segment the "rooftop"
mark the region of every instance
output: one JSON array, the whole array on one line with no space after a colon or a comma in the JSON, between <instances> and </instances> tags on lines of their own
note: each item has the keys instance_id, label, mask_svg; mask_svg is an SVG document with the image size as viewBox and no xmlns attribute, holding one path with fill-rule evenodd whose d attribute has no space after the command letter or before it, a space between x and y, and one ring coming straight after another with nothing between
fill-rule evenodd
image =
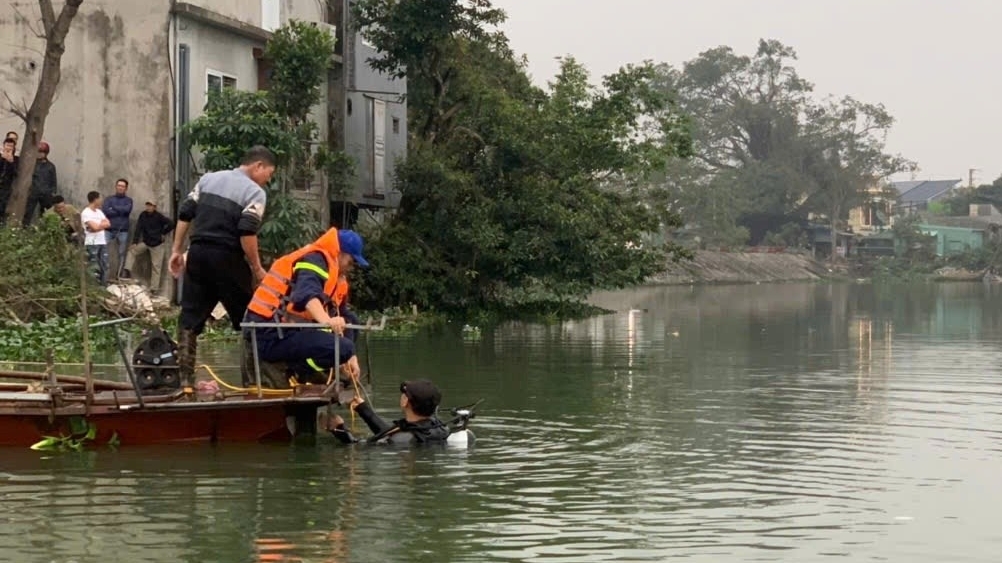
<instances>
[{"instance_id":1,"label":"rooftop","mask_svg":"<svg viewBox=\"0 0 1002 563\"><path fill-rule=\"evenodd\" d=\"M926 203L948 192L961 183L961 179L953 179L949 180L938 180L916 181L893 182L892 186L901 194L900 199L901 203Z\"/></svg>"}]
</instances>

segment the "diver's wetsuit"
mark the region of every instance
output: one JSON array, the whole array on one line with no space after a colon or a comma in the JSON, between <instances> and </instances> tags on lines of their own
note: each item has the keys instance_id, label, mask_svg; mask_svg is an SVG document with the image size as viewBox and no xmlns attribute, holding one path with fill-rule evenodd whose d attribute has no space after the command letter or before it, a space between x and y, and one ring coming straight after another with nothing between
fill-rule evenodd
<instances>
[{"instance_id":1,"label":"diver's wetsuit","mask_svg":"<svg viewBox=\"0 0 1002 563\"><path fill-rule=\"evenodd\" d=\"M444 443L450 435L450 430L447 425L435 416L416 422L409 422L404 419L395 420L391 423L387 422L374 412L368 402L364 402L356 407L355 411L362 418L374 435L365 441L372 442L385 442L397 444L418 443ZM353 435L342 423L330 432L343 443L353 443L361 441Z\"/></svg>"}]
</instances>

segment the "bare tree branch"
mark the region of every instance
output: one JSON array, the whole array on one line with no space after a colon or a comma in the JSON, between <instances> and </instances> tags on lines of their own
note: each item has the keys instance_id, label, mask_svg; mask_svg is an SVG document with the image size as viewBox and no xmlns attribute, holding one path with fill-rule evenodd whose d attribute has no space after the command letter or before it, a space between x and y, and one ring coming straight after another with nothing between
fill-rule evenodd
<instances>
[{"instance_id":1,"label":"bare tree branch","mask_svg":"<svg viewBox=\"0 0 1002 563\"><path fill-rule=\"evenodd\" d=\"M41 39L45 39L45 34L36 27L37 20L33 18L30 18L22 13L16 4L11 1L10 5L15 14L15 22L20 22L25 24L32 33L32 34Z\"/></svg>"},{"instance_id":2,"label":"bare tree branch","mask_svg":"<svg viewBox=\"0 0 1002 563\"><path fill-rule=\"evenodd\" d=\"M27 122L27 107L26 103L22 101L20 105L12 99L7 91L2 92L9 105L9 112L18 117L23 121Z\"/></svg>"},{"instance_id":3,"label":"bare tree branch","mask_svg":"<svg viewBox=\"0 0 1002 563\"><path fill-rule=\"evenodd\" d=\"M56 23L56 17L52 3L53 0L39 0L39 5L43 24L45 32L45 37L52 33Z\"/></svg>"}]
</instances>

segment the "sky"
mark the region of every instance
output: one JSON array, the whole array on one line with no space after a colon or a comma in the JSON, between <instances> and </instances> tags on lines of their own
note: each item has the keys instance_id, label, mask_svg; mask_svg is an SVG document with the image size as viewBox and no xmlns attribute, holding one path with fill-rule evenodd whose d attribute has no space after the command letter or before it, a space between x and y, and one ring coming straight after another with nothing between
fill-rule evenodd
<instances>
[{"instance_id":1,"label":"sky","mask_svg":"<svg viewBox=\"0 0 1002 563\"><path fill-rule=\"evenodd\" d=\"M919 172L894 179L961 179L967 184L970 169L974 168L974 183L989 183L1002 174L1002 155L998 151L1002 133L1002 42L997 25L1002 19L1001 0L566 0L493 0L494 5L507 11L508 19L503 28L514 50L529 57L529 69L535 81L542 86L557 72L557 56L572 55L592 72L594 81L624 65L649 59L678 66L710 48L726 44L742 55L753 55L760 38L777 39L798 51L796 67L801 77L813 83L817 97L850 95L865 102L882 103L897 120L888 137L887 149L919 163Z\"/></svg>"}]
</instances>

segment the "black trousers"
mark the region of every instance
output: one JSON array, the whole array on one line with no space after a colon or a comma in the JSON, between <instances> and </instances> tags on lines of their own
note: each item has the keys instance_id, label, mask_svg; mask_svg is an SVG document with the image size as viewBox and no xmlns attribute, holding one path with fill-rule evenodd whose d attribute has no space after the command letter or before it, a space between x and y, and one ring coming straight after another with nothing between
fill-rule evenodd
<instances>
[{"instance_id":1,"label":"black trousers","mask_svg":"<svg viewBox=\"0 0 1002 563\"><path fill-rule=\"evenodd\" d=\"M181 329L191 330L196 334L200 334L217 303L222 303L235 330L240 331L239 326L253 293L253 279L251 271L242 252L225 247L195 243L189 247L183 281L181 300L181 313L179 321Z\"/></svg>"},{"instance_id":2,"label":"black trousers","mask_svg":"<svg viewBox=\"0 0 1002 563\"><path fill-rule=\"evenodd\" d=\"M12 193L12 187L2 187L0 190L0 224L4 224L7 218L7 209Z\"/></svg>"},{"instance_id":3,"label":"black trousers","mask_svg":"<svg viewBox=\"0 0 1002 563\"><path fill-rule=\"evenodd\" d=\"M52 202L53 195L49 194L34 192L29 192L24 214L22 220L22 225L27 226L31 224L35 218L41 217L45 210L52 206Z\"/></svg>"},{"instance_id":4,"label":"black trousers","mask_svg":"<svg viewBox=\"0 0 1002 563\"><path fill-rule=\"evenodd\" d=\"M274 330L264 332L258 339L260 358L268 362L285 362L298 375L309 380L325 381L328 376L328 371L345 363L355 355L354 342L347 338L337 336L330 331L294 329L285 332L284 338L279 338ZM335 357L335 342L339 342L340 359Z\"/></svg>"}]
</instances>

